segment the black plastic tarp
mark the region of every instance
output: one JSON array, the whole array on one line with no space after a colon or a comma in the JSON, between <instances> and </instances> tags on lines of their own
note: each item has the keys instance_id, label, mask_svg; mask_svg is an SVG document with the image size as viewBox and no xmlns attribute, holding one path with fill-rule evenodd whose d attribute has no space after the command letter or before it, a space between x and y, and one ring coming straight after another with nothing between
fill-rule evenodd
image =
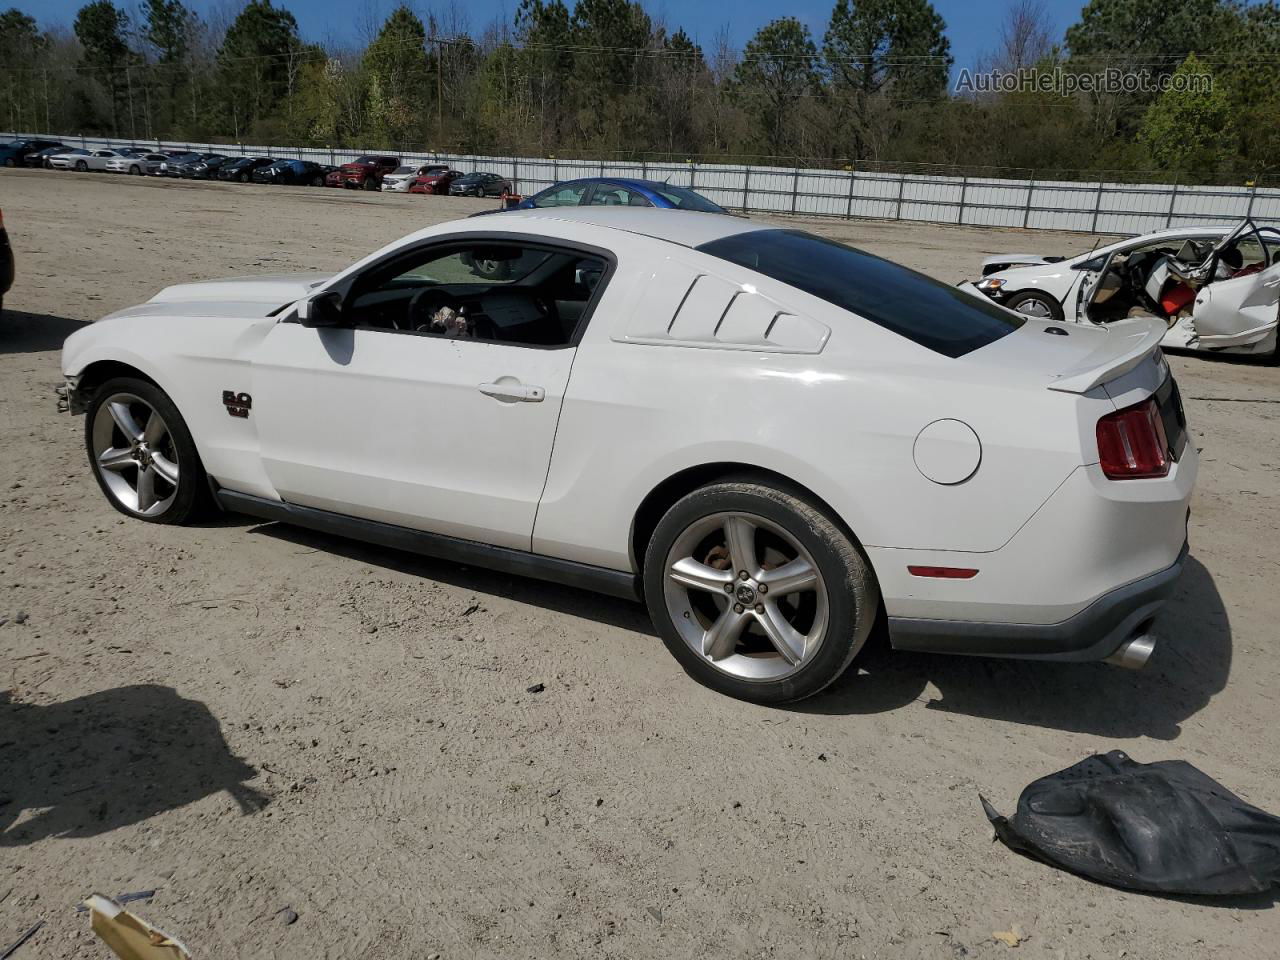
<instances>
[{"instance_id":1,"label":"black plastic tarp","mask_svg":"<svg viewBox=\"0 0 1280 960\"><path fill-rule=\"evenodd\" d=\"M1007 818L998 814L984 798L979 797L999 839L1010 849L1069 871L1120 888L1179 894L1220 895L1262 892L1280 882L1280 819L1253 806L1183 760L1138 763L1118 750L1092 757L1029 784L1019 798L1015 815Z\"/></svg>"}]
</instances>

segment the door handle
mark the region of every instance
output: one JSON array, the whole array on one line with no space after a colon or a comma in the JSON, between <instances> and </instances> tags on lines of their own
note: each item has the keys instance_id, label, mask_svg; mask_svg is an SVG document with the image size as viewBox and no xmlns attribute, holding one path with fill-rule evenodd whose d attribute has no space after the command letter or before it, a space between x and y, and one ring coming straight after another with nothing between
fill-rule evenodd
<instances>
[{"instance_id":1,"label":"door handle","mask_svg":"<svg viewBox=\"0 0 1280 960\"><path fill-rule=\"evenodd\" d=\"M545 391L543 387L523 384L513 378L501 378L499 381L479 384L478 388L481 393L504 402L541 402L545 397Z\"/></svg>"}]
</instances>

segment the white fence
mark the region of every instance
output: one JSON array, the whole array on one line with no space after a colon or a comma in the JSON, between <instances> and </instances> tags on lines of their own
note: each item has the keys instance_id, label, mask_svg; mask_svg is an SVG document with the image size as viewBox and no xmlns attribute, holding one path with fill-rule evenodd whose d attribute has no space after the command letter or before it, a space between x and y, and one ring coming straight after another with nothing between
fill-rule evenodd
<instances>
[{"instance_id":1,"label":"white fence","mask_svg":"<svg viewBox=\"0 0 1280 960\"><path fill-rule=\"evenodd\" d=\"M747 211L845 218L866 218L1118 234L1149 232L1167 227L1234 221L1246 216L1269 221L1280 220L1280 187L1176 185L934 176L860 171L694 163L595 161L424 153L402 154L406 163L441 161L459 168L493 171L511 179L518 192L529 195L556 182L582 177L611 176L661 180L693 189L724 206ZM331 164L344 163L364 153L387 154L395 151L146 141L38 134L0 134L0 140L38 136L89 149L126 146L296 158Z\"/></svg>"}]
</instances>

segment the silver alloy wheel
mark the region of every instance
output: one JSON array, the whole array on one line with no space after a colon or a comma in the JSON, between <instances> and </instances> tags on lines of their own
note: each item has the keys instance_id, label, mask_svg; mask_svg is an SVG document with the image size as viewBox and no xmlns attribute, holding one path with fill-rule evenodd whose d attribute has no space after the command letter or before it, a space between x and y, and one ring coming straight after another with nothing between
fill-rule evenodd
<instances>
[{"instance_id":1,"label":"silver alloy wheel","mask_svg":"<svg viewBox=\"0 0 1280 960\"><path fill-rule=\"evenodd\" d=\"M1032 297L1024 300L1013 308L1015 312L1038 319L1051 319L1053 315L1049 305L1044 301L1036 297Z\"/></svg>"},{"instance_id":2,"label":"silver alloy wheel","mask_svg":"<svg viewBox=\"0 0 1280 960\"><path fill-rule=\"evenodd\" d=\"M160 515L171 505L177 493L179 481L178 459L169 428L159 413L150 404L133 394L118 392L97 407L92 431L94 466L113 497L129 511L146 516Z\"/></svg>"},{"instance_id":3,"label":"silver alloy wheel","mask_svg":"<svg viewBox=\"0 0 1280 960\"><path fill-rule=\"evenodd\" d=\"M829 618L827 590L821 572L812 557L790 533L761 516L739 512L726 512L704 517L678 535L665 560L664 593L668 615L685 643L711 666L740 680L773 681L792 675L812 659L825 639Z\"/></svg>"}]
</instances>

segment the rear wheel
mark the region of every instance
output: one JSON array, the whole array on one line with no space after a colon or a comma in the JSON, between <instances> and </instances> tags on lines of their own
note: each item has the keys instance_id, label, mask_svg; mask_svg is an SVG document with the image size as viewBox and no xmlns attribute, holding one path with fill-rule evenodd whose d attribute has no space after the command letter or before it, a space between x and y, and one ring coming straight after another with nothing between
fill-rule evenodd
<instances>
[{"instance_id":1,"label":"rear wheel","mask_svg":"<svg viewBox=\"0 0 1280 960\"><path fill-rule=\"evenodd\" d=\"M248 183L250 179L250 175L247 173L241 173L238 178L239 182L244 183Z\"/></svg>"},{"instance_id":2,"label":"rear wheel","mask_svg":"<svg viewBox=\"0 0 1280 960\"><path fill-rule=\"evenodd\" d=\"M140 167L137 165L131 165L129 172L132 175L141 175L142 172Z\"/></svg>"},{"instance_id":3,"label":"rear wheel","mask_svg":"<svg viewBox=\"0 0 1280 960\"><path fill-rule=\"evenodd\" d=\"M6 157L4 161L4 166L11 168L16 166L16 162L15 158L11 157Z\"/></svg>"},{"instance_id":4,"label":"rear wheel","mask_svg":"<svg viewBox=\"0 0 1280 960\"><path fill-rule=\"evenodd\" d=\"M1061 321L1065 318L1061 305L1052 295L1033 290L1017 292L1005 302L1004 306L1021 314L1038 319Z\"/></svg>"},{"instance_id":5,"label":"rear wheel","mask_svg":"<svg viewBox=\"0 0 1280 960\"><path fill-rule=\"evenodd\" d=\"M322 187L324 184L324 179L320 176L315 176L311 181L311 186L316 187Z\"/></svg>"},{"instance_id":6,"label":"rear wheel","mask_svg":"<svg viewBox=\"0 0 1280 960\"><path fill-rule=\"evenodd\" d=\"M88 168L87 169L87 164L83 161L77 161L75 164L75 170L78 172L86 172Z\"/></svg>"},{"instance_id":7,"label":"rear wheel","mask_svg":"<svg viewBox=\"0 0 1280 960\"><path fill-rule=\"evenodd\" d=\"M823 512L798 496L756 482L728 481L701 488L675 503L660 521L648 545L644 565L645 594L651 616L670 652L696 680L724 694L759 703L783 703L814 695L838 678L867 641L879 607L879 591L868 563L846 534Z\"/></svg>"},{"instance_id":8,"label":"rear wheel","mask_svg":"<svg viewBox=\"0 0 1280 960\"><path fill-rule=\"evenodd\" d=\"M153 384L137 378L115 378L97 388L86 409L86 446L93 471L103 492L114 507L128 516L154 523L181 524L194 516L206 503L209 496L206 477L189 430L169 396Z\"/></svg>"},{"instance_id":9,"label":"rear wheel","mask_svg":"<svg viewBox=\"0 0 1280 960\"><path fill-rule=\"evenodd\" d=\"M476 190L476 197L482 199L486 197L486 189L482 186L478 186Z\"/></svg>"}]
</instances>

